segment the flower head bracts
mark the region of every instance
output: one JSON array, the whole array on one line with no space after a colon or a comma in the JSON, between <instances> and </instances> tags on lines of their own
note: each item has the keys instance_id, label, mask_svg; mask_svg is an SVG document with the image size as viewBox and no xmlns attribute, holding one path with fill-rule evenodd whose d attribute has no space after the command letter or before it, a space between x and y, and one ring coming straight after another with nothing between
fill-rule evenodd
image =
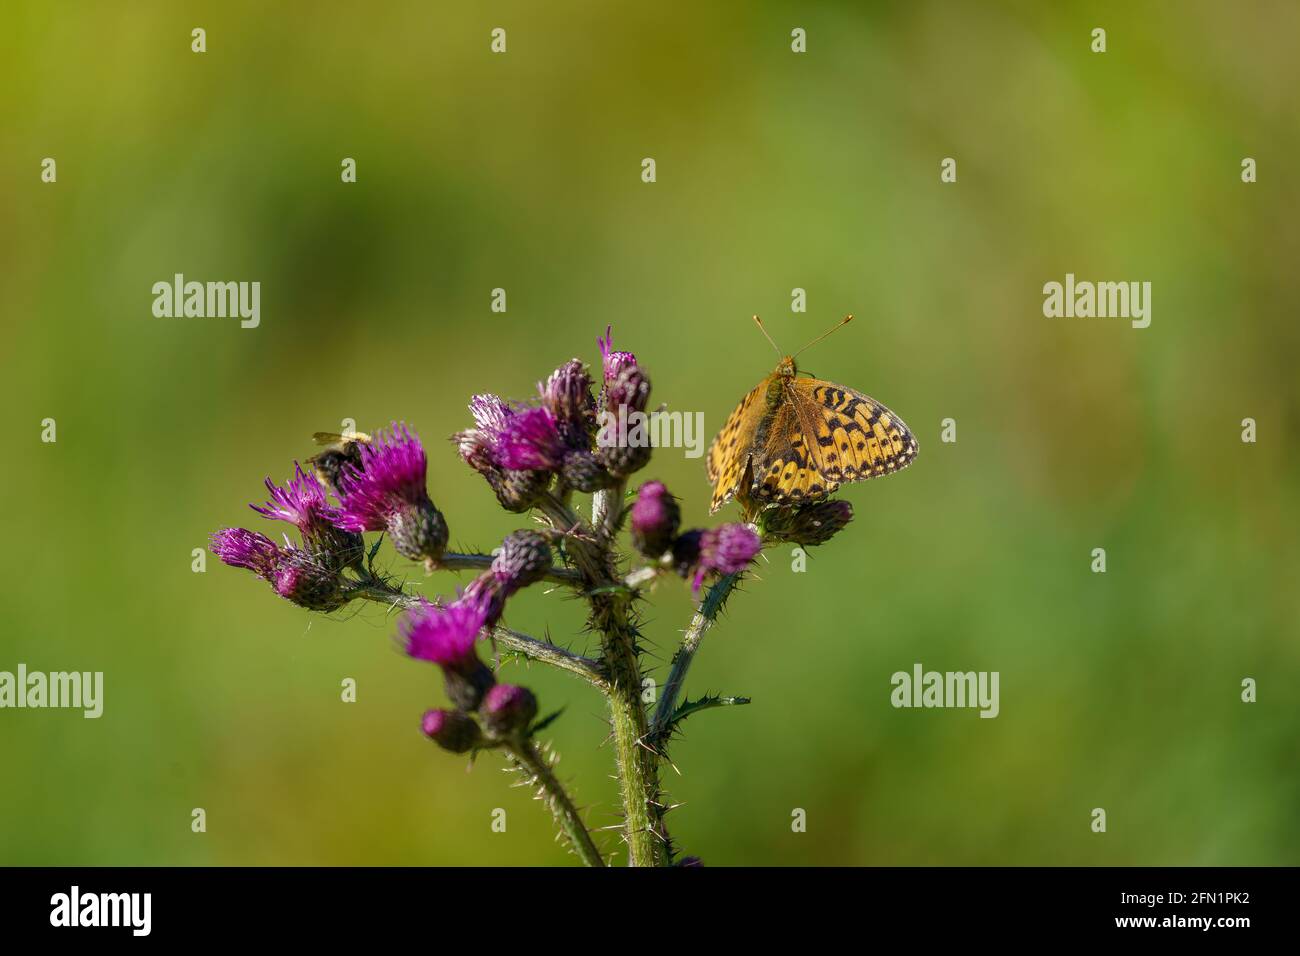
<instances>
[{"instance_id":1,"label":"flower head bracts","mask_svg":"<svg viewBox=\"0 0 1300 956\"><path fill-rule=\"evenodd\" d=\"M539 384L540 401L553 415L561 438L566 448L581 451L590 450L595 421L595 406L591 392L591 380L582 362L576 357L555 370L545 383Z\"/></svg>"},{"instance_id":2,"label":"flower head bracts","mask_svg":"<svg viewBox=\"0 0 1300 956\"><path fill-rule=\"evenodd\" d=\"M806 547L824 544L847 526L853 517L853 506L845 499L831 499L790 507L768 508L762 515L764 533L772 539L786 541Z\"/></svg>"}]
</instances>

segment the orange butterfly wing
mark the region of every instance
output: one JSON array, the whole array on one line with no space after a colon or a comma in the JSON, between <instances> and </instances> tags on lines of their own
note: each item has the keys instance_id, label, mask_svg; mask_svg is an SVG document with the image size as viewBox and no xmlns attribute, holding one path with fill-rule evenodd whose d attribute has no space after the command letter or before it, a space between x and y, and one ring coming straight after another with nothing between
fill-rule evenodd
<instances>
[{"instance_id":1,"label":"orange butterfly wing","mask_svg":"<svg viewBox=\"0 0 1300 956\"><path fill-rule=\"evenodd\" d=\"M706 466L708 479L714 486L709 512L714 513L734 497L744 486L756 435L767 410L765 398L771 379L770 375L747 393L730 415L710 446Z\"/></svg>"},{"instance_id":2,"label":"orange butterfly wing","mask_svg":"<svg viewBox=\"0 0 1300 956\"><path fill-rule=\"evenodd\" d=\"M753 470L750 496L764 503L789 504L818 499L837 489L838 483L820 472L806 435L818 433L815 416L810 417L808 411L792 400L787 389L785 399L768 422L761 424L752 463Z\"/></svg>"},{"instance_id":3,"label":"orange butterfly wing","mask_svg":"<svg viewBox=\"0 0 1300 956\"><path fill-rule=\"evenodd\" d=\"M811 378L791 380L787 386L790 401L798 411L800 421L807 434L816 434L816 440L809 443L812 461L817 472L828 481L839 483L861 481L895 472L914 462L919 450L916 438L897 415L881 403L858 391L826 381Z\"/></svg>"}]
</instances>

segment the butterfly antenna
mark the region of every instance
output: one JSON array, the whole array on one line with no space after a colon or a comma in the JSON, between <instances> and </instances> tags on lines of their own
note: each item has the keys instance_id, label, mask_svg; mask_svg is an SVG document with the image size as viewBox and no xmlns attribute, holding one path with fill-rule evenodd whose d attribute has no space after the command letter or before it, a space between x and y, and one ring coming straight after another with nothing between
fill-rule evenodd
<instances>
[{"instance_id":1,"label":"butterfly antenna","mask_svg":"<svg viewBox=\"0 0 1300 956\"><path fill-rule=\"evenodd\" d=\"M810 342L795 353L795 357L827 337L850 322L853 318L853 314L847 314L839 323Z\"/></svg>"},{"instance_id":2,"label":"butterfly antenna","mask_svg":"<svg viewBox=\"0 0 1300 956\"><path fill-rule=\"evenodd\" d=\"M766 329L758 315L754 315L752 318L764 336L776 351L779 356L784 355L776 344Z\"/></svg>"}]
</instances>

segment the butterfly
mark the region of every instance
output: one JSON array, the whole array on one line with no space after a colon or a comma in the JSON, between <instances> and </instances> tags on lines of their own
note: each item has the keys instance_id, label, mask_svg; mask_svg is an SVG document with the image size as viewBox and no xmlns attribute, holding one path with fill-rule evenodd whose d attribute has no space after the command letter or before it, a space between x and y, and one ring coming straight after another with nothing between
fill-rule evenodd
<instances>
[{"instance_id":1,"label":"butterfly","mask_svg":"<svg viewBox=\"0 0 1300 956\"><path fill-rule=\"evenodd\" d=\"M821 499L843 484L890 474L907 466L918 456L917 439L898 416L874 399L853 389L815 378L799 378L795 356L852 320L852 314L794 355L785 355L773 373L752 389L735 408L708 449L707 476L713 487L711 514L739 495L749 514L768 504L797 504ZM760 329L781 354L757 316L753 316Z\"/></svg>"}]
</instances>

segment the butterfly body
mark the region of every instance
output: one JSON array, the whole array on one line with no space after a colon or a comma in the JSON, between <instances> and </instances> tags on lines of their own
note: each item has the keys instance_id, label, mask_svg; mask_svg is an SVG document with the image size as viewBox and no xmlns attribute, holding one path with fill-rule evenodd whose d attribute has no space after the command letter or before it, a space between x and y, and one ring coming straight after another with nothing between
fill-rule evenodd
<instances>
[{"instance_id":1,"label":"butterfly body","mask_svg":"<svg viewBox=\"0 0 1300 956\"><path fill-rule=\"evenodd\" d=\"M917 455L917 440L900 418L882 404L858 391L813 377L800 378L794 358L786 355L774 371L742 399L710 446L707 462L708 478L714 486L710 512L715 512L736 496L760 507L767 504L798 504L823 498L843 484L894 473L912 462Z\"/></svg>"}]
</instances>

